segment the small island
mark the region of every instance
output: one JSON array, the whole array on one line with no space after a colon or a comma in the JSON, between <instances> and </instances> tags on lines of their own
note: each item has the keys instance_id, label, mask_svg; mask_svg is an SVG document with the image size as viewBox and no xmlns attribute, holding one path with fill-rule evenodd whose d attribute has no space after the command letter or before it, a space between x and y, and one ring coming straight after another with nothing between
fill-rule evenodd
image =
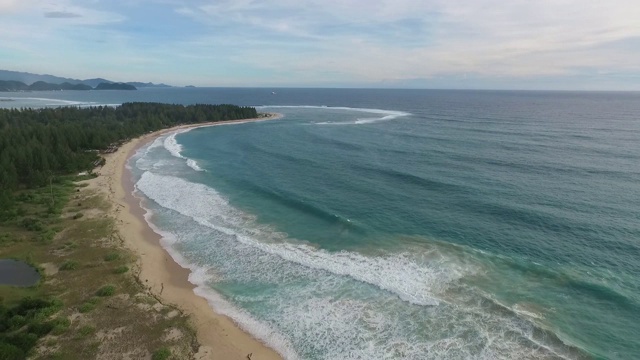
<instances>
[{"instance_id":1,"label":"small island","mask_svg":"<svg viewBox=\"0 0 640 360\"><path fill-rule=\"evenodd\" d=\"M129 84L123 83L110 83L102 82L96 86L94 90L136 90L138 89L134 86Z\"/></svg>"}]
</instances>

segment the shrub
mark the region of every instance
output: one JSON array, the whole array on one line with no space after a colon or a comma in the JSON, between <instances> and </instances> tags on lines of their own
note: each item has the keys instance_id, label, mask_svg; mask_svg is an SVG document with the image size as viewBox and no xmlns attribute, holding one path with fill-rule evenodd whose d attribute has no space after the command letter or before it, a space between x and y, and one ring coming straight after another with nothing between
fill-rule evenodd
<instances>
[{"instance_id":1,"label":"shrub","mask_svg":"<svg viewBox=\"0 0 640 360\"><path fill-rule=\"evenodd\" d=\"M68 318L64 317L60 318L58 318L52 321L53 328L51 332L55 335L59 335L63 333L70 327L71 323L71 322Z\"/></svg>"},{"instance_id":2,"label":"shrub","mask_svg":"<svg viewBox=\"0 0 640 360\"><path fill-rule=\"evenodd\" d=\"M17 347L26 353L37 343L38 337L36 334L21 332L14 334L5 338L4 341L8 343Z\"/></svg>"},{"instance_id":3,"label":"shrub","mask_svg":"<svg viewBox=\"0 0 640 360\"><path fill-rule=\"evenodd\" d=\"M122 274L128 272L129 268L128 267L123 265L115 269L114 272L116 274Z\"/></svg>"},{"instance_id":4,"label":"shrub","mask_svg":"<svg viewBox=\"0 0 640 360\"><path fill-rule=\"evenodd\" d=\"M72 218L75 220L80 218L83 217L83 213L78 212L78 213L75 214Z\"/></svg>"},{"instance_id":5,"label":"shrub","mask_svg":"<svg viewBox=\"0 0 640 360\"><path fill-rule=\"evenodd\" d=\"M41 231L41 232L38 237L38 241L45 243L52 241L56 234L56 231L52 229L47 230Z\"/></svg>"},{"instance_id":6,"label":"shrub","mask_svg":"<svg viewBox=\"0 0 640 360\"><path fill-rule=\"evenodd\" d=\"M37 219L35 219L30 217L26 217L25 219L24 217L20 223L20 226L30 231L41 231L43 230L43 226L41 222Z\"/></svg>"},{"instance_id":7,"label":"shrub","mask_svg":"<svg viewBox=\"0 0 640 360\"><path fill-rule=\"evenodd\" d=\"M8 325L10 329L17 329L21 327L26 324L26 320L24 316L20 315L15 315L9 319L7 325Z\"/></svg>"},{"instance_id":8,"label":"shrub","mask_svg":"<svg viewBox=\"0 0 640 360\"><path fill-rule=\"evenodd\" d=\"M107 254L104 258L104 260L108 262L117 260L120 258L120 254L116 252L114 252Z\"/></svg>"},{"instance_id":9,"label":"shrub","mask_svg":"<svg viewBox=\"0 0 640 360\"><path fill-rule=\"evenodd\" d=\"M114 295L116 289L114 285L105 285L96 292L96 295L103 297L106 297Z\"/></svg>"},{"instance_id":10,"label":"shrub","mask_svg":"<svg viewBox=\"0 0 640 360\"><path fill-rule=\"evenodd\" d=\"M154 352L152 356L152 360L164 360L168 359L171 355L171 351L167 348L166 347L162 347Z\"/></svg>"},{"instance_id":11,"label":"shrub","mask_svg":"<svg viewBox=\"0 0 640 360\"><path fill-rule=\"evenodd\" d=\"M5 360L21 360L26 358L24 351L17 347L11 344L4 342L0 341L0 359Z\"/></svg>"},{"instance_id":12,"label":"shrub","mask_svg":"<svg viewBox=\"0 0 640 360\"><path fill-rule=\"evenodd\" d=\"M46 335L53 330L54 326L53 322L33 322L28 328L28 332L36 335L39 337Z\"/></svg>"},{"instance_id":13,"label":"shrub","mask_svg":"<svg viewBox=\"0 0 640 360\"><path fill-rule=\"evenodd\" d=\"M86 303L81 304L78 309L80 313L87 313L95 309L96 304Z\"/></svg>"},{"instance_id":14,"label":"shrub","mask_svg":"<svg viewBox=\"0 0 640 360\"><path fill-rule=\"evenodd\" d=\"M66 260L59 268L59 270L65 271L72 270L76 270L79 266L78 262L77 262L73 260Z\"/></svg>"},{"instance_id":15,"label":"shrub","mask_svg":"<svg viewBox=\"0 0 640 360\"><path fill-rule=\"evenodd\" d=\"M90 335L94 333L95 332L95 328L91 326L87 325L78 329L78 334L82 337Z\"/></svg>"}]
</instances>

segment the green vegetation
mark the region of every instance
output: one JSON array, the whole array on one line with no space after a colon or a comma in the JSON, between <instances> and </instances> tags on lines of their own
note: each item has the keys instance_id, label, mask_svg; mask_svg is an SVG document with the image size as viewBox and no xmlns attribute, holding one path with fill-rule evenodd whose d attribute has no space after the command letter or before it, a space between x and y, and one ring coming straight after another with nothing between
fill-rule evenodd
<instances>
[{"instance_id":1,"label":"green vegetation","mask_svg":"<svg viewBox=\"0 0 640 360\"><path fill-rule=\"evenodd\" d=\"M168 348L164 347L155 351L152 356L152 360L164 360L168 359L171 355L171 351Z\"/></svg>"},{"instance_id":2,"label":"green vegetation","mask_svg":"<svg viewBox=\"0 0 640 360\"><path fill-rule=\"evenodd\" d=\"M116 252L114 252L107 254L104 258L104 259L107 263L108 262L114 261L119 259L120 258L120 254Z\"/></svg>"},{"instance_id":3,"label":"green vegetation","mask_svg":"<svg viewBox=\"0 0 640 360\"><path fill-rule=\"evenodd\" d=\"M93 169L101 160L98 154L102 151L114 151L120 142L154 131L178 125L251 118L258 116L255 108L230 105L192 105L188 106L152 103L126 103L117 107L104 106L85 108L69 107L37 109L0 109L0 221L18 217L20 210L15 207L15 191L26 188L43 188L43 193L38 195L38 199L22 199L27 202L47 200L54 214L57 206L54 195L45 192L59 182L62 175ZM22 224L30 230L38 230L38 219L30 219Z\"/></svg>"},{"instance_id":4,"label":"green vegetation","mask_svg":"<svg viewBox=\"0 0 640 360\"><path fill-rule=\"evenodd\" d=\"M96 86L95 90L137 90L135 86L129 84L123 83L112 83L102 82Z\"/></svg>"},{"instance_id":5,"label":"green vegetation","mask_svg":"<svg viewBox=\"0 0 640 360\"><path fill-rule=\"evenodd\" d=\"M192 358L197 349L194 331L183 314L173 307L160 303L149 289L161 285L148 283L136 277L135 258L124 248L113 219L108 214L111 204L96 187L80 181L92 179L92 175L69 175L91 169L101 161L100 153L114 151L122 141L174 125L257 117L255 109L224 105L215 106L205 105L184 106L142 103L131 103L116 107L0 110L0 254L4 257L22 260L37 267L43 278L36 286L24 288L0 286L0 359L46 359L109 358L114 354L128 353L133 358ZM182 335L178 338L167 340L166 335L169 328Z\"/></svg>"},{"instance_id":6,"label":"green vegetation","mask_svg":"<svg viewBox=\"0 0 640 360\"><path fill-rule=\"evenodd\" d=\"M94 333L96 329L92 326L86 325L78 329L78 334L80 337L84 337L90 335Z\"/></svg>"},{"instance_id":7,"label":"green vegetation","mask_svg":"<svg viewBox=\"0 0 640 360\"><path fill-rule=\"evenodd\" d=\"M115 269L114 272L116 274L123 274L129 271L129 268L127 266L123 265Z\"/></svg>"},{"instance_id":8,"label":"green vegetation","mask_svg":"<svg viewBox=\"0 0 640 360\"><path fill-rule=\"evenodd\" d=\"M71 260L66 260L68 261L63 262L61 266L60 265L59 270L66 271L71 270L75 270L77 269L79 265L77 261Z\"/></svg>"},{"instance_id":9,"label":"green vegetation","mask_svg":"<svg viewBox=\"0 0 640 360\"><path fill-rule=\"evenodd\" d=\"M102 297L106 297L111 296L115 294L116 289L114 285L106 285L102 287L96 292L96 295Z\"/></svg>"},{"instance_id":10,"label":"green vegetation","mask_svg":"<svg viewBox=\"0 0 640 360\"><path fill-rule=\"evenodd\" d=\"M60 309L63 305L58 301L52 300L36 299L28 297L22 299L15 305L10 307L6 307L0 302L0 359L24 359L40 338L48 334L53 330L62 331L69 319L59 319L49 320L49 317Z\"/></svg>"},{"instance_id":11,"label":"green vegetation","mask_svg":"<svg viewBox=\"0 0 640 360\"><path fill-rule=\"evenodd\" d=\"M137 358L148 358L164 346L171 350L171 358L190 359L197 350L195 335L185 316L173 307L160 303L148 290L149 284L135 278L135 258L124 248L112 218L107 215L111 205L96 189L72 182L79 177L61 176L51 186L18 190L13 194L15 215L12 219L0 220L0 252L2 256L22 260L39 268L43 277L36 286L24 288L0 286L0 324L0 359L66 359L117 358L116 354L130 353ZM26 299L37 300L45 308L20 313L18 309L25 309ZM166 341L167 329L178 329L183 337ZM95 215L75 219L71 217L78 212ZM51 206L52 193L55 206ZM53 304L48 310L46 304Z\"/></svg>"}]
</instances>

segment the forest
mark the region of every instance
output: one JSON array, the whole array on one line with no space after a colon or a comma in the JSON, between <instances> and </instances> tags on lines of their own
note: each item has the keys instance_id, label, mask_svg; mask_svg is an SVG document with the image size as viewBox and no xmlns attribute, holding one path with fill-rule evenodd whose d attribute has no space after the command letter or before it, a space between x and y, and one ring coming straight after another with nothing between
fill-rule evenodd
<instances>
[{"instance_id":1,"label":"forest","mask_svg":"<svg viewBox=\"0 0 640 360\"><path fill-rule=\"evenodd\" d=\"M101 106L84 108L68 107L33 109L0 109L0 219L11 206L13 193L18 189L39 187L49 184L58 176L92 169L101 152L128 139L134 138L149 132L180 125L251 118L257 117L256 108L231 105L208 105L200 104L187 106L155 103L125 103L117 107Z\"/></svg>"}]
</instances>

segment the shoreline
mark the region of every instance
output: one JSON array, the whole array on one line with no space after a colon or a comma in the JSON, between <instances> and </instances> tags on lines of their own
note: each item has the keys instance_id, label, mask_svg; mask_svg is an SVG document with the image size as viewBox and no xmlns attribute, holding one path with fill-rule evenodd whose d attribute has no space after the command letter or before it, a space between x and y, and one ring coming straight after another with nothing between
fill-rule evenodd
<instances>
[{"instance_id":1,"label":"shoreline","mask_svg":"<svg viewBox=\"0 0 640 360\"><path fill-rule=\"evenodd\" d=\"M195 286L189 280L191 271L177 263L161 244L162 235L153 230L145 219L146 210L141 206L142 199L133 195L134 183L126 164L139 148L165 134L181 130L190 130L196 128L272 120L282 118L281 114L273 114L267 117L219 122L183 125L153 132L131 140L119 147L116 152L104 155L105 165L96 171L99 176L91 181L92 185L106 193L107 200L112 204L110 214L115 220L118 231L126 248L133 252L137 259L137 277L142 285L163 302L175 305L190 316L191 322L195 329L200 347L195 359L247 359L247 354L252 354L252 360L270 360L283 359L278 353L243 330L231 319L221 314L216 313L207 300L194 292Z\"/></svg>"}]
</instances>

